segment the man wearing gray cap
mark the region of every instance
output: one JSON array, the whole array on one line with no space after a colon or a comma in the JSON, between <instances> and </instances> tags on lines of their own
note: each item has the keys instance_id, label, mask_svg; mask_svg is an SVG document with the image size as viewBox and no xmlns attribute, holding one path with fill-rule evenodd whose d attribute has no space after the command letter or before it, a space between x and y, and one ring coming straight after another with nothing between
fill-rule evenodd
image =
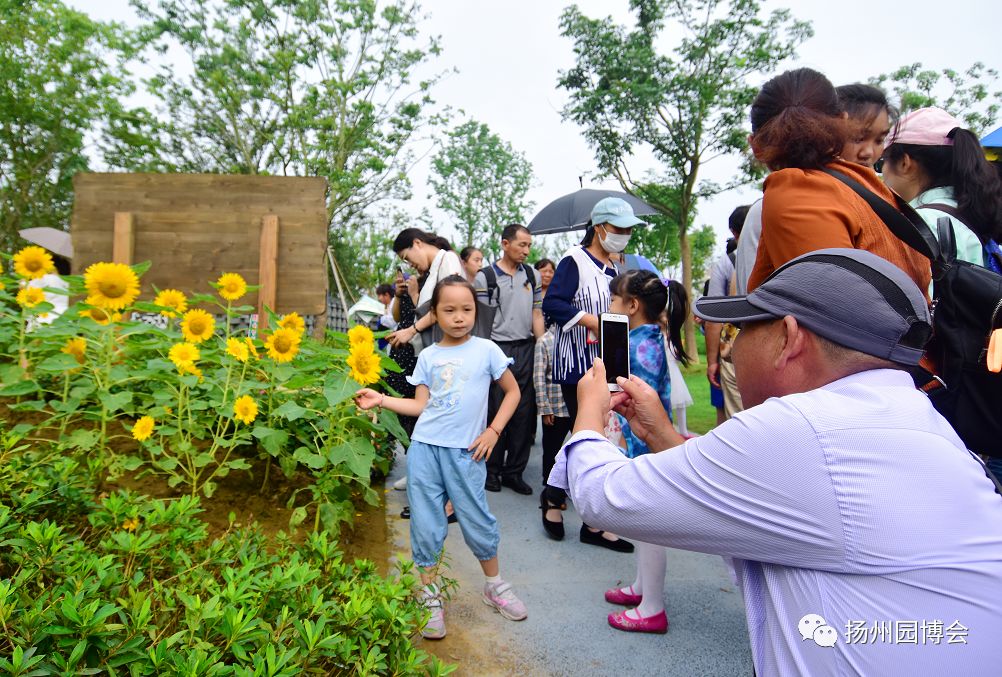
<instances>
[{"instance_id":1,"label":"man wearing gray cap","mask_svg":"<svg viewBox=\"0 0 1002 677\"><path fill-rule=\"evenodd\" d=\"M568 488L578 510L589 523L642 541L732 557L744 598L756 672L761 675L984 674L1002 661L1002 612L1002 497L980 464L903 370L917 363L931 328L923 293L899 268L864 250L826 249L801 256L780 267L750 295L698 300L695 313L706 320L742 324L732 353L746 410L704 436L684 442L671 428L653 390L638 380L619 381L625 392L610 400L601 361L581 380L575 432L557 458L549 483ZM626 415L634 432L660 453L628 460L600 436L609 406Z\"/></svg>"}]
</instances>

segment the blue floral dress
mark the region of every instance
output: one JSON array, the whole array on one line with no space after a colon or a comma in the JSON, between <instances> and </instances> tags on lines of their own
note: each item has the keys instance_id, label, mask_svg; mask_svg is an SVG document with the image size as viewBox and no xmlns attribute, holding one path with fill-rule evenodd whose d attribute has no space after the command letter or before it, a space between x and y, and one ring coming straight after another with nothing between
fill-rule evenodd
<instances>
[{"instance_id":1,"label":"blue floral dress","mask_svg":"<svg viewBox=\"0 0 1002 677\"><path fill-rule=\"evenodd\" d=\"M645 324L630 330L630 373L640 378L652 387L659 395L662 405L671 416L671 383L663 336L659 326L654 324ZM626 419L617 414L627 446L626 452L628 457L633 458L649 452L648 446L633 434Z\"/></svg>"}]
</instances>

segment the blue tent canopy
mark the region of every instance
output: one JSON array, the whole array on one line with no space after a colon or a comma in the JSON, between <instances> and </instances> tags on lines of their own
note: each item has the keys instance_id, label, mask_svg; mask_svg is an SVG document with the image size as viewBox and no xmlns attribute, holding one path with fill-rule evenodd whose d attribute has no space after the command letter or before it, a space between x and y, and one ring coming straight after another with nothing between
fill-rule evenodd
<instances>
[{"instance_id":1,"label":"blue tent canopy","mask_svg":"<svg viewBox=\"0 0 1002 677\"><path fill-rule=\"evenodd\" d=\"M986 148L1002 148L1002 126L987 135L981 139L981 145Z\"/></svg>"}]
</instances>

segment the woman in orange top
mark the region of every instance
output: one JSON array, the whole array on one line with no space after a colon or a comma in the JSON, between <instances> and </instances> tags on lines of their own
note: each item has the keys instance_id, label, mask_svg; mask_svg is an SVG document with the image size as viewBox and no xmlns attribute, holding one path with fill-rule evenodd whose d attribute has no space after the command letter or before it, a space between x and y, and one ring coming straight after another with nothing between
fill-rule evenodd
<instances>
[{"instance_id":1,"label":"woman in orange top","mask_svg":"<svg viewBox=\"0 0 1002 677\"><path fill-rule=\"evenodd\" d=\"M785 72L767 82L754 101L751 111L752 134L750 141L754 155L772 171L765 181L764 188L762 232L755 264L748 283L749 292L763 282L774 270L795 257L824 248L843 247L867 250L895 264L909 275L922 290L928 289L931 277L930 262L897 238L862 198L842 182L820 170L826 168L836 170L857 181L891 204L895 204L894 196L872 169L842 160L839 156L848 137L846 118L835 89L825 76L814 70L804 68Z\"/></svg>"}]
</instances>

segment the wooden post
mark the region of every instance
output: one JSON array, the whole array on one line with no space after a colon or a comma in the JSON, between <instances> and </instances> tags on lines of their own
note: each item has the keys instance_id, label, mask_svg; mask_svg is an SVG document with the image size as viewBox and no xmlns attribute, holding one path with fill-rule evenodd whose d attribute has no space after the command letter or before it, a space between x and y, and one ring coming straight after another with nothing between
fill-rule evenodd
<instances>
[{"instance_id":1,"label":"wooden post","mask_svg":"<svg viewBox=\"0 0 1002 677\"><path fill-rule=\"evenodd\" d=\"M258 316L258 334L267 329L268 321L266 306L274 310L276 301L277 281L277 265L279 220L277 215L271 214L263 216L260 240L259 269Z\"/></svg>"},{"instance_id":2,"label":"wooden post","mask_svg":"<svg viewBox=\"0 0 1002 677\"><path fill-rule=\"evenodd\" d=\"M112 262L128 265L133 264L134 246L134 215L130 212L115 212L114 218Z\"/></svg>"}]
</instances>

